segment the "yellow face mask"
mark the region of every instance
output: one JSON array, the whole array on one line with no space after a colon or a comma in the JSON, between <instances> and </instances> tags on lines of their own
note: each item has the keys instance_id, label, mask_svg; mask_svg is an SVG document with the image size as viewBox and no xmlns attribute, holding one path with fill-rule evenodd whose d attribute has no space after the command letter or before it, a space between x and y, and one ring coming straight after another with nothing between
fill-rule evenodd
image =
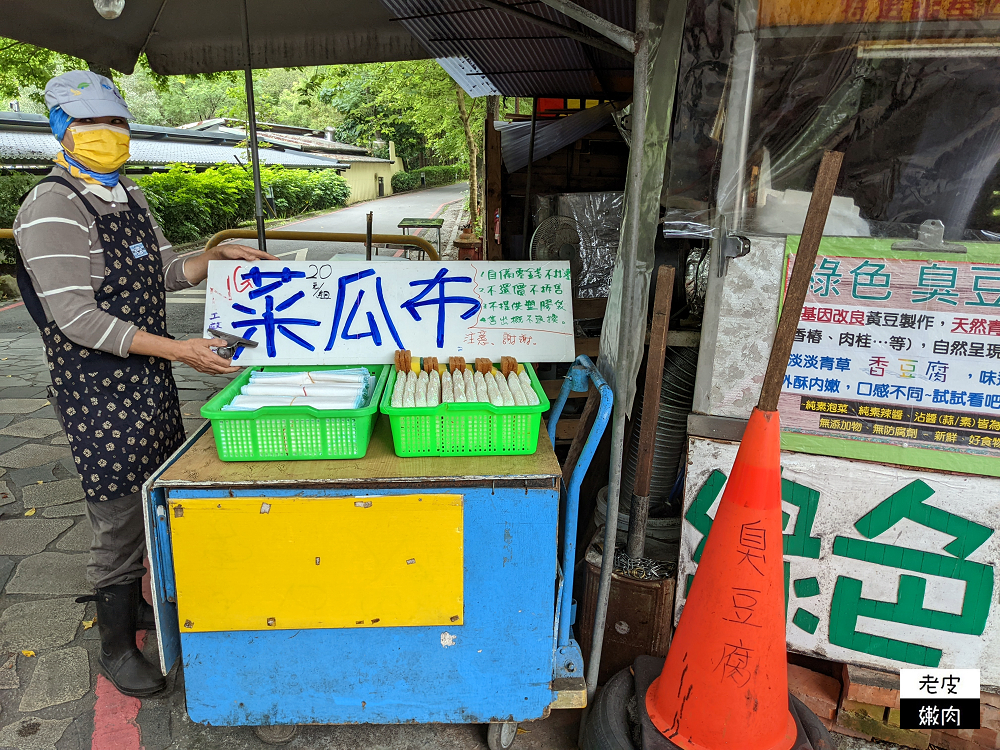
<instances>
[{"instance_id":1,"label":"yellow face mask","mask_svg":"<svg viewBox=\"0 0 1000 750\"><path fill-rule=\"evenodd\" d=\"M89 169L101 173L114 172L130 158L129 150L130 134L128 129L105 124L93 124L91 125L72 125L68 129L73 138L73 149L66 149L67 153L78 162Z\"/></svg>"}]
</instances>

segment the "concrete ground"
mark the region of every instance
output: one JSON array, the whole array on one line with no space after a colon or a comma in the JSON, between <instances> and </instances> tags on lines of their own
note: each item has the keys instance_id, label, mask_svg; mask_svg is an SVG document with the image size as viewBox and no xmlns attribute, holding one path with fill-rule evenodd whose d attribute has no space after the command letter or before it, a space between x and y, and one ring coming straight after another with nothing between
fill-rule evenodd
<instances>
[{"instance_id":1,"label":"concrete ground","mask_svg":"<svg viewBox=\"0 0 1000 750\"><path fill-rule=\"evenodd\" d=\"M266 747L248 728L208 727L192 723L186 715L182 668L174 668L163 695L142 700L122 697L98 671L96 660L99 643L92 604L76 604L73 598L90 590L83 577L90 539L80 481L46 393L49 378L38 333L21 306L0 305L0 611L0 750L165 750L247 750ZM288 748L324 750L478 750L486 747L484 725L304 726ZM354 232L357 216L376 209L392 226L376 230L389 232L403 215L431 215L438 210L446 219L444 243L457 233L465 186L452 186L387 199L308 220L306 228ZM524 724L515 748L526 750L568 750L575 748L580 711L554 711L548 719ZM174 366L188 432L200 425L200 406L226 384L227 378L202 375L185 366ZM200 335L203 290L169 297L168 326L177 337ZM297 259L324 259L345 249L312 246L271 249ZM840 737L842 750L895 747L881 743L871 744ZM147 656L155 662L155 638L140 634Z\"/></svg>"}]
</instances>

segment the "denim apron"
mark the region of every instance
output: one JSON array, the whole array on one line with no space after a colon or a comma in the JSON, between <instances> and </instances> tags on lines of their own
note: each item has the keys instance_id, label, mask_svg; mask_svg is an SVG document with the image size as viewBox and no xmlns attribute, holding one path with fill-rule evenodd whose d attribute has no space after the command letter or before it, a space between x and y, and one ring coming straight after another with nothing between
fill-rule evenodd
<instances>
[{"instance_id":1,"label":"denim apron","mask_svg":"<svg viewBox=\"0 0 1000 750\"><path fill-rule=\"evenodd\" d=\"M45 314L18 252L17 257L17 280L26 308L40 330L59 409L87 501L111 500L139 492L144 482L185 440L178 395L169 360L132 354L124 358L73 343ZM160 252L150 215L129 194L127 208L101 216L69 181L52 175L41 182L57 182L71 189L94 220L105 258L105 279L94 295L98 308L151 334L167 337L164 277Z\"/></svg>"}]
</instances>

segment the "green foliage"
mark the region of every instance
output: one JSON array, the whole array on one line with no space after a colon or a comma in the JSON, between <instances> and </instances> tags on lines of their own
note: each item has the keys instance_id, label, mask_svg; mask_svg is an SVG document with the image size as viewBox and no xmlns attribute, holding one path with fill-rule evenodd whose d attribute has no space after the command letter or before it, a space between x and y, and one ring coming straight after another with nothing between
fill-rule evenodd
<instances>
[{"instance_id":1,"label":"green foliage","mask_svg":"<svg viewBox=\"0 0 1000 750\"><path fill-rule=\"evenodd\" d=\"M428 151L445 160L469 160L468 147L458 107L456 85L447 73L433 60L412 61L329 67L316 73L299 88L304 99L314 98L332 105L343 118L338 128L338 139L366 145L377 139L394 141L397 153L411 166L422 152ZM481 139L482 121L485 114L485 99L470 100L463 92L474 126L474 137Z\"/></svg>"},{"instance_id":2,"label":"green foliage","mask_svg":"<svg viewBox=\"0 0 1000 750\"><path fill-rule=\"evenodd\" d=\"M0 175L0 228L11 228L20 206L20 198L40 180L40 176L25 174L11 174L9 175ZM0 243L0 263L13 263L16 247L12 239L2 239Z\"/></svg>"},{"instance_id":3,"label":"green foliage","mask_svg":"<svg viewBox=\"0 0 1000 750\"><path fill-rule=\"evenodd\" d=\"M443 166L432 166L407 172L398 172L393 175L391 180L393 192L403 192L421 187L420 178L422 173L425 177L425 187L432 187L451 184L469 178L469 169L468 164L458 164Z\"/></svg>"},{"instance_id":4,"label":"green foliage","mask_svg":"<svg viewBox=\"0 0 1000 750\"><path fill-rule=\"evenodd\" d=\"M418 175L422 173L426 175L426 183L429 187L452 184L459 181L467 180L469 177L469 164L457 164L453 165L426 167L422 169L416 170Z\"/></svg>"},{"instance_id":5,"label":"green foliage","mask_svg":"<svg viewBox=\"0 0 1000 750\"><path fill-rule=\"evenodd\" d=\"M252 177L249 171L234 165L220 165L198 173L191 165L175 164L168 171L135 177L137 183L142 187L152 211L169 239L175 243L193 241L225 229L235 227L253 219L255 209ZM278 217L285 218L310 211L346 206L351 190L346 181L333 170L308 170L288 169L278 166L262 167L262 181L265 190L272 188ZM20 206L20 199L41 177L32 174L0 175L0 227L10 228ZM12 240L0 240L0 263L13 263L15 247Z\"/></svg>"},{"instance_id":6,"label":"green foliage","mask_svg":"<svg viewBox=\"0 0 1000 750\"><path fill-rule=\"evenodd\" d=\"M386 101L378 96L386 83L381 74L385 66L375 64L368 65L336 66L320 69L302 83L298 90L302 102L318 102L328 106L337 114L337 140L366 147L376 140L394 141L397 155L408 165L418 161L421 154L427 151L424 137L406 116L407 101Z\"/></svg>"},{"instance_id":7,"label":"green foliage","mask_svg":"<svg viewBox=\"0 0 1000 750\"><path fill-rule=\"evenodd\" d=\"M169 239L176 243L193 241L253 219L254 214L254 199L252 178L250 172L233 165L219 165L199 173L191 165L175 164L166 172L138 177L136 181L144 190L151 209ZM346 181L332 170L294 170L276 166L262 167L262 182L265 190L273 189L278 217L285 218L309 211L345 206L351 191Z\"/></svg>"},{"instance_id":8,"label":"green foliage","mask_svg":"<svg viewBox=\"0 0 1000 750\"><path fill-rule=\"evenodd\" d=\"M48 80L62 71L77 69L86 69L86 63L77 58L6 38L0 38L0 97L13 98L24 96L38 105L43 106L43 89Z\"/></svg>"},{"instance_id":9,"label":"green foliage","mask_svg":"<svg viewBox=\"0 0 1000 750\"><path fill-rule=\"evenodd\" d=\"M397 193L404 192L415 189L419 186L419 175L412 172L397 172L392 175L391 182L393 193Z\"/></svg>"}]
</instances>

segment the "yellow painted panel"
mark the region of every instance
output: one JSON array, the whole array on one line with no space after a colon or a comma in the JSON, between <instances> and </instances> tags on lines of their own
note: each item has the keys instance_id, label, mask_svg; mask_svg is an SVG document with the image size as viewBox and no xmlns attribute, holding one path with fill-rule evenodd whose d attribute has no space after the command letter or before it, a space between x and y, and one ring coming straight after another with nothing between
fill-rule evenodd
<instances>
[{"instance_id":1,"label":"yellow painted panel","mask_svg":"<svg viewBox=\"0 0 1000 750\"><path fill-rule=\"evenodd\" d=\"M463 621L463 496L451 494L414 494L410 495L327 498L207 498L170 500L169 514L181 632L230 631L276 629L461 625Z\"/></svg>"},{"instance_id":2,"label":"yellow painted panel","mask_svg":"<svg viewBox=\"0 0 1000 750\"><path fill-rule=\"evenodd\" d=\"M581 109L581 99L567 99L566 102L567 102L566 107L568 109Z\"/></svg>"}]
</instances>

